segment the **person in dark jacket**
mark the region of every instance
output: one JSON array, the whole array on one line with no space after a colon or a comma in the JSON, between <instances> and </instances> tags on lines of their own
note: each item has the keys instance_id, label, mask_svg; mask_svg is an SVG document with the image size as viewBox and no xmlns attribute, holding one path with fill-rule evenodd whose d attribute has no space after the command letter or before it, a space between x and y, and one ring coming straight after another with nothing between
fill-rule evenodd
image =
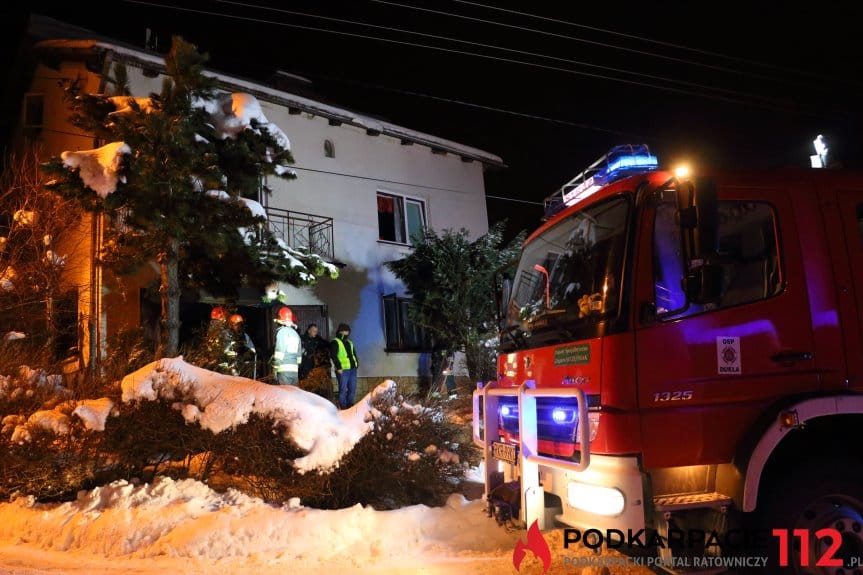
<instances>
[{"instance_id":1,"label":"person in dark jacket","mask_svg":"<svg viewBox=\"0 0 863 575\"><path fill-rule=\"evenodd\" d=\"M350 338L350 327L344 323L340 323L337 330L337 336L330 344L330 355L337 374L338 388L338 401L340 409L346 409L354 405L356 389L358 361L354 345Z\"/></svg>"},{"instance_id":2,"label":"person in dark jacket","mask_svg":"<svg viewBox=\"0 0 863 575\"><path fill-rule=\"evenodd\" d=\"M331 373L331 362L329 349L330 343L320 335L318 326L312 322L301 337L303 350L302 359L299 370L299 386L303 389L317 394L331 401L333 400Z\"/></svg>"}]
</instances>

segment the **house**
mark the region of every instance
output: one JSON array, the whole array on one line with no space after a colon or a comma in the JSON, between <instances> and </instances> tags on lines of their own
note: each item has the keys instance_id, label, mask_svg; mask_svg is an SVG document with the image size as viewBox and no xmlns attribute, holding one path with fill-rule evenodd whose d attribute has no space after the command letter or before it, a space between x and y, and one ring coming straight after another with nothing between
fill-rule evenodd
<instances>
[{"instance_id":1,"label":"house","mask_svg":"<svg viewBox=\"0 0 863 575\"><path fill-rule=\"evenodd\" d=\"M308 80L281 72L268 84L210 71L218 78L220 90L250 94L256 98L267 118L290 136L298 179L289 182L276 178L264 183L273 190L256 198L266 209L270 226L292 247L308 248L341 266L339 280L324 279L309 289L280 286L285 300L298 317L301 332L313 320L327 337L341 321L350 324L360 360L359 392L385 378L412 384L428 373L428 340L408 318L409 294L383 264L407 254L410 235L424 229L468 229L474 238L488 229L484 189L484 170L504 166L495 154L366 116L310 97ZM31 86L22 99L21 136L39 140L46 154L55 155L62 151L94 148L94 140L68 123L59 79L81 78L88 92L99 93L106 89L105 74L116 61L126 63L132 95L145 96L160 89L164 65L161 55L123 44L44 18L34 18L31 25L36 61ZM105 352L105 340L122 330L148 324L158 313L146 292L144 278L109 280L94 263L102 227L111 223L96 217L81 222L81 231L90 241L76 246L76 259L90 264L76 266L65 280L77 287L82 357L86 362ZM271 347L273 306L264 302L261 293L249 292L236 301L260 350ZM183 317L186 336L203 322L218 301L202 291L184 298Z\"/></svg>"}]
</instances>

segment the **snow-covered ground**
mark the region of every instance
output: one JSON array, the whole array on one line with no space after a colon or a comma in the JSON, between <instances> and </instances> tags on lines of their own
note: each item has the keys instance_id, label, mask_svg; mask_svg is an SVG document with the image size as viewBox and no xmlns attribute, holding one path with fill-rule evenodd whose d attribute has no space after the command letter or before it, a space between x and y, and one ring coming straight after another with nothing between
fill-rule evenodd
<instances>
[{"instance_id":1,"label":"snow-covered ground","mask_svg":"<svg viewBox=\"0 0 863 575\"><path fill-rule=\"evenodd\" d=\"M219 494L198 481L161 478L150 484L134 484L120 481L80 494L75 502L42 505L23 498L0 506L0 573L7 575L152 575L160 573L230 575L254 573L259 575L355 573L359 574L496 575L516 573L511 557L516 540L525 537L525 531L508 532L486 516L481 499L470 501L460 494L452 494L444 507L413 506L391 511L377 511L360 505L340 510L316 510L296 504L277 507L232 490ZM545 532L554 557L548 573L603 573L598 567L578 568L565 564L562 557L588 556L587 549L563 550L561 530ZM518 574L542 574L542 564L532 556L526 557ZM612 568L609 573L650 573L636 568Z\"/></svg>"},{"instance_id":2,"label":"snow-covered ground","mask_svg":"<svg viewBox=\"0 0 863 575\"><path fill-rule=\"evenodd\" d=\"M542 575L543 563L529 553L517 572L512 562L516 540L526 538L525 530L507 531L487 516L482 499L468 499L461 493L451 494L445 506L434 508L418 505L382 512L360 505L335 511L306 508L297 499L279 507L234 490L219 493L200 481L159 477L152 484L120 481L79 493L75 502L39 503L24 497L0 505L0 575L150 575L159 574L266 575L357 574L498 575L503 574ZM248 420L250 414L264 415L279 423L284 435L309 452L293 464L306 472L332 469L375 424L376 415L369 399L395 385L386 381L349 410L338 411L331 403L297 388L284 388L202 370L177 358L156 361L126 376L121 383L123 402L166 400L190 423L217 433ZM23 445L31 428L66 434L75 415L90 429L101 432L114 412L113 401L103 398L69 403L6 423ZM563 559L593 554L585 549L563 549L562 529L544 533L553 557L548 574L609 574L599 568L574 567ZM57 377L29 369L15 382L43 382L61 392ZM480 498L482 471L472 468L461 491ZM610 573L649 573L631 568L612 568ZM2 393L14 393L7 377ZM421 409L405 403L396 409Z\"/></svg>"}]
</instances>

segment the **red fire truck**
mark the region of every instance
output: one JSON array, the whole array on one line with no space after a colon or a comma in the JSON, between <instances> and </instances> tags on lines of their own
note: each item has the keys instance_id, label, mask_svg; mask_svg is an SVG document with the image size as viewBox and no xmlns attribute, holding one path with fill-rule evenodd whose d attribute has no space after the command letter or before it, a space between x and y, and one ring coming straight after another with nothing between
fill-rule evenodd
<instances>
[{"instance_id":1,"label":"red fire truck","mask_svg":"<svg viewBox=\"0 0 863 575\"><path fill-rule=\"evenodd\" d=\"M666 539L671 530L745 534L754 524L768 528L771 558L787 551L791 572L860 574L863 561L863 286L863 174L839 170L794 169L746 173L664 172L646 146L617 146L546 200L547 221L525 241L514 277L504 285L498 378L474 392L474 441L485 450L486 494L492 496L500 485L516 485L520 496L514 511L525 527L536 521L541 529L560 526L600 532L652 529ZM842 561L842 567L815 565L825 555ZM772 529L784 529L789 538L784 551ZM670 545L659 554L687 553ZM827 527L831 537L815 536Z\"/></svg>"}]
</instances>

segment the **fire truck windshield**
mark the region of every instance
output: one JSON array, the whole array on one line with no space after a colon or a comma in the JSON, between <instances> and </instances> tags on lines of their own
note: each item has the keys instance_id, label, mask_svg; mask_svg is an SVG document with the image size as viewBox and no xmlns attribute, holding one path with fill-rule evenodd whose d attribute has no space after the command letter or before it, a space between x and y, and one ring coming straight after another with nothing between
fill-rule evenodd
<instances>
[{"instance_id":1,"label":"fire truck windshield","mask_svg":"<svg viewBox=\"0 0 863 575\"><path fill-rule=\"evenodd\" d=\"M617 315L620 306L622 277L629 220L630 198L618 196L586 208L562 220L525 245L514 280L511 298L508 305L506 334L518 329L529 344L543 344L533 338L542 335L585 331L580 329Z\"/></svg>"}]
</instances>

